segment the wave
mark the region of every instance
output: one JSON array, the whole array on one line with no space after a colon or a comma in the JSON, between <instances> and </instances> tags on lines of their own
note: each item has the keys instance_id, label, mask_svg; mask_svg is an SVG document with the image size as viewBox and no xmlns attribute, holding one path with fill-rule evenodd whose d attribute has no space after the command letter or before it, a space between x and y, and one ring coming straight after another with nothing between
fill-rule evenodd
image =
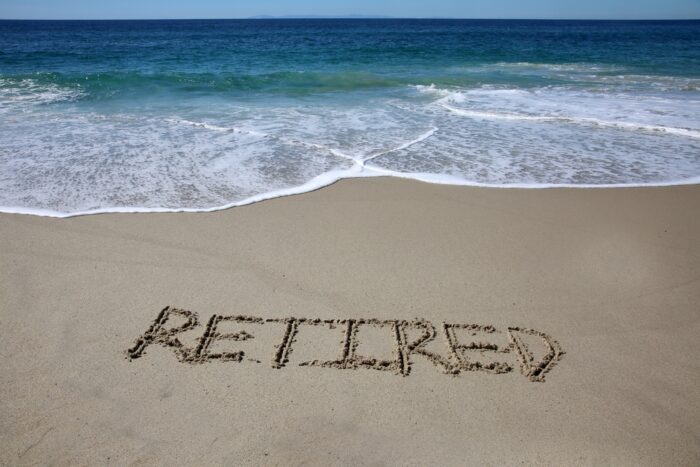
<instances>
[{"instance_id":1,"label":"wave","mask_svg":"<svg viewBox=\"0 0 700 467\"><path fill-rule=\"evenodd\" d=\"M605 121L594 118L579 118L560 116L555 117L551 116L537 116L520 114L479 111L455 108L445 104L438 104L442 107L458 115L474 118L501 120L513 120L564 123L578 125L588 125L634 131L659 132L692 138L700 139L700 130L696 130L685 128L677 128L631 122Z\"/></svg>"},{"instance_id":2,"label":"wave","mask_svg":"<svg viewBox=\"0 0 700 467\"><path fill-rule=\"evenodd\" d=\"M438 131L438 127L433 127L415 138L400 145L391 149L380 152L364 158L363 157L362 164L364 166L366 162L371 160L388 154L406 149L414 145L422 142L426 140L432 136Z\"/></svg>"},{"instance_id":3,"label":"wave","mask_svg":"<svg viewBox=\"0 0 700 467\"><path fill-rule=\"evenodd\" d=\"M672 95L596 94L588 90L565 88L526 89L491 86L468 88L421 84L371 95L344 93L289 99L239 99L219 98L196 102L173 99L142 107L139 98L125 105L97 105L85 99L84 90L31 80L11 81L0 81L0 94L12 102L13 93L42 96L29 98L30 106L75 101L71 106L45 106L41 112L19 112L3 117L0 134L0 211L61 217L108 212L206 212L309 191L348 177L389 176L443 184L513 188L660 186L700 182L699 129L684 127L697 116L692 101ZM528 122L552 124L540 129ZM609 128L626 131L603 131L596 128Z\"/></svg>"},{"instance_id":4,"label":"wave","mask_svg":"<svg viewBox=\"0 0 700 467\"><path fill-rule=\"evenodd\" d=\"M615 66L600 64L493 63L470 67L445 69L418 76L350 70L314 72L309 71L283 70L261 73L230 72L218 73L171 72L167 73L123 72L64 73L52 72L0 76L0 101L7 105L51 103L66 101L89 100L93 101L160 96L197 96L234 94L249 96L257 93L288 96L301 96L326 93L399 89L412 85L421 92L436 92L436 86L477 90L481 88L506 90L513 85L523 90L547 87L587 87L598 92L608 92L615 89L635 91L643 89L659 92L700 92L700 79L692 77L636 74L628 70L619 70Z\"/></svg>"},{"instance_id":5,"label":"wave","mask_svg":"<svg viewBox=\"0 0 700 467\"><path fill-rule=\"evenodd\" d=\"M63 102L77 101L86 95L82 90L63 86L53 83L42 83L41 81L29 78L15 79L0 78L0 110L16 110L33 106Z\"/></svg>"},{"instance_id":6,"label":"wave","mask_svg":"<svg viewBox=\"0 0 700 467\"><path fill-rule=\"evenodd\" d=\"M373 176L368 173L362 173L361 168L355 166L349 169L325 172L300 185L294 187L261 193L242 200L208 208L177 208L155 207L147 208L135 206L100 208L71 212L65 212L46 209L40 209L20 207L0 206L0 212L6 213L35 215L45 217L66 218L97 214L118 213L177 213L214 212L235 207L243 206L266 200L311 192L330 185L344 178L363 177Z\"/></svg>"},{"instance_id":7,"label":"wave","mask_svg":"<svg viewBox=\"0 0 700 467\"><path fill-rule=\"evenodd\" d=\"M661 182L633 183L585 184L561 183L481 183L446 174L398 172L374 166L363 166L355 165L349 169L326 172L313 178L305 183L294 187L261 193L242 200L208 208L178 208L129 206L91 209L79 211L65 212L47 209L6 206L0 206L0 213L21 214L57 218L67 218L98 214L123 213L209 213L252 204L263 201L307 193L332 185L343 179L378 177L392 177L434 184L499 189L598 189L679 186L700 184L700 176Z\"/></svg>"},{"instance_id":8,"label":"wave","mask_svg":"<svg viewBox=\"0 0 700 467\"><path fill-rule=\"evenodd\" d=\"M368 155L359 154L355 155L346 154L339 149L316 143L273 135L258 131L248 130L235 127L224 127L201 122L179 119L166 119L166 121L173 123L184 124L219 132L229 132L276 139L286 144L304 146L329 152L338 157L345 159L351 160L361 167L368 161L378 157L408 148L413 145L421 142L432 136L439 129L435 127L430 129L411 140L392 148Z\"/></svg>"},{"instance_id":9,"label":"wave","mask_svg":"<svg viewBox=\"0 0 700 467\"><path fill-rule=\"evenodd\" d=\"M495 62L497 63L482 65L486 68L507 69L530 70L535 69L548 70L560 72L562 71L569 72L611 72L619 73L630 69L622 65L591 62L561 63L531 62Z\"/></svg>"},{"instance_id":10,"label":"wave","mask_svg":"<svg viewBox=\"0 0 700 467\"><path fill-rule=\"evenodd\" d=\"M518 77L522 79L540 78L544 82L549 81L553 84L571 83L604 89L611 86L622 89L635 89L646 88L658 91L678 91L683 92L700 91L700 79L695 75L686 76L680 75L654 74L646 70L615 64L588 62L572 63L506 62L495 62L466 67L455 68L467 74L495 77L505 74L513 81Z\"/></svg>"},{"instance_id":11,"label":"wave","mask_svg":"<svg viewBox=\"0 0 700 467\"><path fill-rule=\"evenodd\" d=\"M582 125L631 131L662 133L696 139L700 139L700 129L670 126L644 122L605 119L586 115L594 112L585 106L608 110L610 97L600 98L598 95L577 91L568 93L564 90L550 90L548 95L541 91L534 92L520 89L500 89L486 88L466 90L453 90L440 88L433 85L427 86L419 85L413 87L421 93L434 95L440 98L434 104L454 114L474 119L543 122L558 124ZM639 109L640 99L618 94L611 97L616 97L629 107L626 113L641 113L651 115L656 119L662 112L656 108L659 103L677 105L679 100L662 99L658 97L644 98L646 108ZM531 112L539 110L543 113L537 114L503 110L503 107L526 108ZM579 111L579 115L568 115L562 112L568 108ZM686 108L689 102L682 99L681 104ZM453 104L471 105L471 107L458 107ZM573 101L576 105L570 106Z\"/></svg>"},{"instance_id":12,"label":"wave","mask_svg":"<svg viewBox=\"0 0 700 467\"><path fill-rule=\"evenodd\" d=\"M290 71L278 71L276 72L255 74L237 73L185 73L181 72L165 73L120 72L75 74L59 73L39 73L28 75L4 76L0 85L0 91L5 92L8 87L21 87L26 83L31 83L35 90L40 86L49 87L59 87L84 96L94 98L116 97L122 95L145 95L158 92L216 93L262 91L296 94L360 90L367 89L380 89L405 85L407 81L382 75L356 71L324 72Z\"/></svg>"},{"instance_id":13,"label":"wave","mask_svg":"<svg viewBox=\"0 0 700 467\"><path fill-rule=\"evenodd\" d=\"M182 124L188 125L193 127L202 128L214 131L223 132L227 132L245 134L256 136L265 137L270 136L265 133L257 131L244 129L235 127L224 127L212 124L202 122L198 122L182 119L171 119L169 118L164 120L169 123Z\"/></svg>"}]
</instances>

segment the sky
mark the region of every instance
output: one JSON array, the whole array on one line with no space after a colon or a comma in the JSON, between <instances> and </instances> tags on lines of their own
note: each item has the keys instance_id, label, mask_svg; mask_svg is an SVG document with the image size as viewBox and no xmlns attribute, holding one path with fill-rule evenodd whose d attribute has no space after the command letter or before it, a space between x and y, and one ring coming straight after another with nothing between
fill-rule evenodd
<instances>
[{"instance_id":1,"label":"sky","mask_svg":"<svg viewBox=\"0 0 700 467\"><path fill-rule=\"evenodd\" d=\"M467 18L594 19L700 19L700 0L110 0L0 0L0 19L164 19L187 18L245 18L257 15L283 16L288 15L311 15L340 16L354 14L417 18L426 17Z\"/></svg>"}]
</instances>

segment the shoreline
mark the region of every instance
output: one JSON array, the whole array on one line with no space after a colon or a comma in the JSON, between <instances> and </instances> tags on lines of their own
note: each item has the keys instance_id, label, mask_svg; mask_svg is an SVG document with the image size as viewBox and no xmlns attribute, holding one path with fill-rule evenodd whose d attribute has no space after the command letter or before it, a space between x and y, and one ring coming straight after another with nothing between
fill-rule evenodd
<instances>
[{"instance_id":1,"label":"shoreline","mask_svg":"<svg viewBox=\"0 0 700 467\"><path fill-rule=\"evenodd\" d=\"M614 189L492 189L424 183L390 177L342 179L324 189L208 213L139 213L57 218L0 213L0 318L4 331L0 346L0 464L98 464L181 463L259 465L300 464L444 464L539 464L692 465L700 462L696 433L700 422L699 339L700 185Z\"/></svg>"},{"instance_id":2,"label":"shoreline","mask_svg":"<svg viewBox=\"0 0 700 467\"><path fill-rule=\"evenodd\" d=\"M399 173L373 167L365 167L362 162L354 161L359 164L346 170L326 173L320 175L299 186L258 194L242 200L218 206L203 208L124 207L104 208L70 212L31 208L4 206L0 206L0 214L16 214L55 218L69 218L102 214L137 214L160 213L212 213L247 206L265 201L301 195L324 189L344 180L371 178L392 178L429 184L460 187L514 190L618 189L655 188L700 185L700 176L676 181L633 184L634 183L615 184L491 184L472 182L446 175L407 173Z\"/></svg>"}]
</instances>

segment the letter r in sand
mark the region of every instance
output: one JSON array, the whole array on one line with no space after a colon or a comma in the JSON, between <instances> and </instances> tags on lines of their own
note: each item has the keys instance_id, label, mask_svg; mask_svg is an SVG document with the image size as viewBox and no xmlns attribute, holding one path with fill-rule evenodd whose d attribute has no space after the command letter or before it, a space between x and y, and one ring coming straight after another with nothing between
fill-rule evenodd
<instances>
[{"instance_id":1,"label":"letter r in sand","mask_svg":"<svg viewBox=\"0 0 700 467\"><path fill-rule=\"evenodd\" d=\"M134 346L127 351L128 359L135 359L141 357L149 345L154 344L158 344L174 350L179 360L181 361L185 360L191 349L186 348L175 336L196 327L198 322L196 313L185 310L173 308L166 306L158 315L155 320L144 334L137 339ZM174 327L168 328L164 327L172 315L182 316L186 319L185 323Z\"/></svg>"}]
</instances>

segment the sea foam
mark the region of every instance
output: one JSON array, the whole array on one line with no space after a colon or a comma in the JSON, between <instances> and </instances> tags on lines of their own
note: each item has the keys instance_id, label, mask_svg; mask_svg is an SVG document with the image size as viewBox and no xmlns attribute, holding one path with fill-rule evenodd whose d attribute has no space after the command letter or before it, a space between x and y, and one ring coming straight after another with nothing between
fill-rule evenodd
<instances>
[{"instance_id":1,"label":"sea foam","mask_svg":"<svg viewBox=\"0 0 700 467\"><path fill-rule=\"evenodd\" d=\"M198 22L83 23L79 22L1 22L0 31L0 211L62 216L103 212L208 211L316 189L346 177L393 176L435 183L497 187L615 187L697 183L700 172L700 98L698 26L687 22L603 24L598 23L427 21L326 22L322 20L295 22Z\"/></svg>"},{"instance_id":2,"label":"sea foam","mask_svg":"<svg viewBox=\"0 0 700 467\"><path fill-rule=\"evenodd\" d=\"M635 99L628 95L565 89L538 90L412 86L390 96L373 95L371 100L308 105L282 103L223 107L212 113L172 115L86 112L70 106L81 94L51 86L44 90L27 83L21 93L37 95L18 99L16 88L5 89L0 102L23 106L24 112L6 119L0 131L0 165L1 211L62 217L103 212L154 212L209 211L317 189L346 177L393 176L433 183L497 187L603 187L667 185L696 182L700 169L700 130L692 127L694 112L689 102L665 98Z\"/></svg>"}]
</instances>

